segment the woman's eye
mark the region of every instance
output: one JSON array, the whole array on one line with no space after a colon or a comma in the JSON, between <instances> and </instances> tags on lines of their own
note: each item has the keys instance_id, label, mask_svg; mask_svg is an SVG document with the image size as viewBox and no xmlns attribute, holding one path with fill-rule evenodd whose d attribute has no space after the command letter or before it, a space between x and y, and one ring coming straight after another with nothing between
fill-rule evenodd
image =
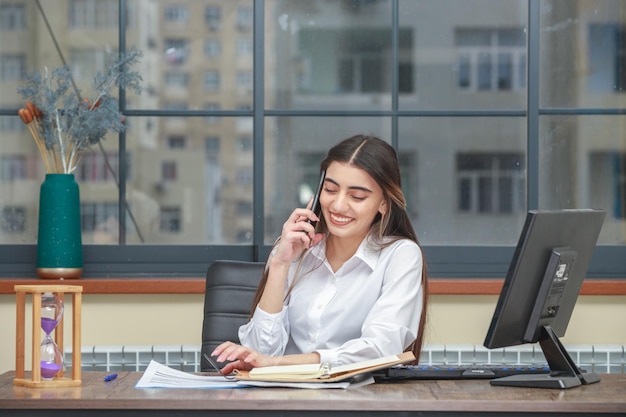
<instances>
[{"instance_id":1,"label":"woman's eye","mask_svg":"<svg viewBox=\"0 0 626 417\"><path fill-rule=\"evenodd\" d=\"M353 195L352 198L359 201L362 201L366 199L367 198L363 196L359 196Z\"/></svg>"}]
</instances>

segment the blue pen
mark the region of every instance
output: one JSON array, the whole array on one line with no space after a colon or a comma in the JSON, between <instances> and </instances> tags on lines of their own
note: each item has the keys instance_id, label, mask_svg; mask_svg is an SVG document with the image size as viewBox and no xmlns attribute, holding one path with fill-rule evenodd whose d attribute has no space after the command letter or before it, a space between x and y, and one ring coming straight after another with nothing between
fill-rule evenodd
<instances>
[{"instance_id":1,"label":"blue pen","mask_svg":"<svg viewBox=\"0 0 626 417\"><path fill-rule=\"evenodd\" d=\"M118 375L115 373L113 374L111 374L104 377L104 381L106 382L111 381L117 378Z\"/></svg>"}]
</instances>

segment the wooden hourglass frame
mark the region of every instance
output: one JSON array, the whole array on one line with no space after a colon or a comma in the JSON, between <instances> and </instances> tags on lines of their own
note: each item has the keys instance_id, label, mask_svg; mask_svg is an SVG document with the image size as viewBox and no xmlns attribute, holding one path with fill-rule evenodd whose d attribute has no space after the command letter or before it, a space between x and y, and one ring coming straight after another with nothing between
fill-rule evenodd
<instances>
[{"instance_id":1,"label":"wooden hourglass frame","mask_svg":"<svg viewBox=\"0 0 626 417\"><path fill-rule=\"evenodd\" d=\"M14 385L29 387L72 387L81 385L81 322L82 286L60 285L15 285L14 289L16 293L16 376L14 380ZM64 377L62 368L53 379L47 380L42 379L40 364L41 316L42 293L55 293L63 302L65 293L69 293L73 295L72 312L72 372L71 379ZM32 294L32 370L30 379L25 378L25 356L26 294ZM54 330L54 342L63 353L63 333L64 313Z\"/></svg>"}]
</instances>

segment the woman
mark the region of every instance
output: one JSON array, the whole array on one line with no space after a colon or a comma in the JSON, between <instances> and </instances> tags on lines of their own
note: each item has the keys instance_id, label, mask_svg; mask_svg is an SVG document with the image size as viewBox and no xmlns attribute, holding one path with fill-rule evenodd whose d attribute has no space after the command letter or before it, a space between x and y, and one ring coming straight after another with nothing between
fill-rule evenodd
<instances>
[{"instance_id":1,"label":"woman","mask_svg":"<svg viewBox=\"0 0 626 417\"><path fill-rule=\"evenodd\" d=\"M239 329L240 345L226 341L212 352L219 362L232 361L222 369L226 374L235 369L249 370L254 367L310 363L346 364L395 354L411 349L419 359L426 313L427 289L427 275L421 250L405 209L406 203L401 189L399 165L395 151L390 145L377 137L357 135L343 141L331 148L320 166L326 174L320 196L321 214L318 218L310 208L296 208L284 224L281 235L270 254L256 296L251 320ZM317 222L317 229L308 221Z\"/></svg>"}]
</instances>

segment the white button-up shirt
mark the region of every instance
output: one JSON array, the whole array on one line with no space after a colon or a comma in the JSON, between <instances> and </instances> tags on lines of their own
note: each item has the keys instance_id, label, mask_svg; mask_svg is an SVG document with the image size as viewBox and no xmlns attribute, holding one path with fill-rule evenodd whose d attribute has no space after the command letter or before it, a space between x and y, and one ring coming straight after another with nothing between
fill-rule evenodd
<instances>
[{"instance_id":1,"label":"white button-up shirt","mask_svg":"<svg viewBox=\"0 0 626 417\"><path fill-rule=\"evenodd\" d=\"M251 320L239 328L239 337L242 344L265 354L273 356L288 354L318 352L322 363L345 364L401 353L416 338L422 306L422 287L421 282L423 263L421 252L416 243L407 239L400 239L381 251L366 238L359 247L355 255L334 272L325 257L325 240L308 251L301 262L294 262L289 271L286 294L295 277L296 282L286 299L281 313L270 314L257 307Z\"/></svg>"}]
</instances>

